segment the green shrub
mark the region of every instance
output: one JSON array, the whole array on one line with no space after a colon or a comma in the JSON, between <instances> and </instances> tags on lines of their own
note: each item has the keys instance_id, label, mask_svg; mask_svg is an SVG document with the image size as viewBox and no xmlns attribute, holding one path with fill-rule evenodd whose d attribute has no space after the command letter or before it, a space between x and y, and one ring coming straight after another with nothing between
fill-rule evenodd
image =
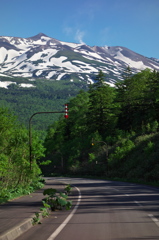
<instances>
[{"instance_id":1,"label":"green shrub","mask_svg":"<svg viewBox=\"0 0 159 240\"><path fill-rule=\"evenodd\" d=\"M67 195L71 192L72 188L70 184L69 184L65 187L64 191L65 190Z\"/></svg>"},{"instance_id":2,"label":"green shrub","mask_svg":"<svg viewBox=\"0 0 159 240\"><path fill-rule=\"evenodd\" d=\"M44 190L43 195L48 195L44 200L43 198L43 203L45 207L49 208L50 210L55 211L57 209L62 209L64 206L68 211L71 208L72 204L72 202L67 200L68 197L69 196L64 193L60 192L59 194L56 189L49 188L49 189ZM68 185L67 190L71 190L69 186ZM48 205L45 205L46 204Z\"/></svg>"},{"instance_id":3,"label":"green shrub","mask_svg":"<svg viewBox=\"0 0 159 240\"><path fill-rule=\"evenodd\" d=\"M151 154L154 150L155 144L153 142L149 141L147 144L147 145L144 149L145 153L147 154Z\"/></svg>"},{"instance_id":4,"label":"green shrub","mask_svg":"<svg viewBox=\"0 0 159 240\"><path fill-rule=\"evenodd\" d=\"M115 162L115 163L122 159L126 156L127 156L130 151L135 147L135 144L129 139L125 139L127 140L123 140L121 144L121 146L117 146L114 152L115 153L112 153L109 157L109 161L110 163L113 162L111 163Z\"/></svg>"}]
</instances>

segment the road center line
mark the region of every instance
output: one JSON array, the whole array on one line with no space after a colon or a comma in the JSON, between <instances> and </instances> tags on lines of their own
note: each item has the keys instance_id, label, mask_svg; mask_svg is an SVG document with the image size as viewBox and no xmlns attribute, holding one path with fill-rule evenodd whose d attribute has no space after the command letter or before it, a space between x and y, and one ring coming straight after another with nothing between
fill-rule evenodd
<instances>
[{"instance_id":1,"label":"road center line","mask_svg":"<svg viewBox=\"0 0 159 240\"><path fill-rule=\"evenodd\" d=\"M79 189L80 188L75 187L79 193L78 199L77 203L72 211L69 215L63 222L50 236L47 240L54 240L57 236L67 224L73 216L75 213L80 203L81 199L81 193Z\"/></svg>"},{"instance_id":2,"label":"road center line","mask_svg":"<svg viewBox=\"0 0 159 240\"><path fill-rule=\"evenodd\" d=\"M159 220L156 218L155 218L153 214L148 214L148 215L157 226L159 227Z\"/></svg>"}]
</instances>

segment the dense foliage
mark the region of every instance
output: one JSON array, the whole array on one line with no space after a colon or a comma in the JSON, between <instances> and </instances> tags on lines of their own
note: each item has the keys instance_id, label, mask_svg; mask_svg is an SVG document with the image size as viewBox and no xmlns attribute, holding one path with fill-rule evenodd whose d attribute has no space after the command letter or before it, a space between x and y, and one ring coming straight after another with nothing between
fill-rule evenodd
<instances>
[{"instance_id":1,"label":"dense foliage","mask_svg":"<svg viewBox=\"0 0 159 240\"><path fill-rule=\"evenodd\" d=\"M159 152L159 135L158 131L159 127L159 72L151 71L147 69L133 75L129 67L123 74L124 80L117 83L114 88L105 83L105 76L101 70L96 77L94 84L90 86L88 91L81 90L76 96L75 92L81 88L74 83L75 90L72 95L73 85L65 82L67 91L60 89L60 84L51 85L48 80L43 90L42 82L35 82L37 88L29 89L19 87L14 84L10 85L10 89L1 89L0 114L0 197L8 199L13 196L31 191L38 184L39 176L41 172L46 175L64 172L74 174L85 174L97 175L103 177L116 177L130 179L138 179L146 181L159 181L159 162L158 158ZM13 110L15 105L21 112L24 106L23 114L20 112L21 117L25 115L29 118L33 113L41 111L52 111L61 110L62 104L66 103L66 99L69 106L69 118L66 119L62 116L51 124L47 130L45 142L43 143L37 132L32 126L32 165L30 169L29 148L29 138L28 129L19 124L16 118L6 107L9 103ZM53 109L47 108L52 102L55 96L59 103ZM46 126L49 122L43 121L41 115L39 121ZM38 128L38 122L36 118L32 123ZM50 165L45 165L50 161L51 161ZM19 99L21 99L21 107ZM29 111L29 106L32 107Z\"/></svg>"},{"instance_id":2,"label":"dense foliage","mask_svg":"<svg viewBox=\"0 0 159 240\"><path fill-rule=\"evenodd\" d=\"M0 202L6 199L6 200L21 194L28 193L32 191L39 186L39 175L42 173L37 163L38 159L44 156L44 149L41 141L40 141L36 132L33 132L33 137L32 146L34 158L31 166L30 167L29 154L29 144L28 130L17 123L16 119L8 110L4 108L0 108L0 123L1 121L0 128Z\"/></svg>"},{"instance_id":3,"label":"dense foliage","mask_svg":"<svg viewBox=\"0 0 159 240\"><path fill-rule=\"evenodd\" d=\"M141 178L141 179L157 181L159 177L156 172L159 167L157 154L153 156L153 164L151 164L151 158L148 154L153 152L155 141L158 136L159 110L159 72L153 71L147 69L133 75L128 67L123 75L124 80L117 83L115 89L104 83L105 75L100 71L96 78L96 82L90 87L88 92L81 91L78 95L69 101L69 119L60 119L48 128L47 135L45 142L46 152L47 158L51 159L52 165L48 168L43 169L43 173L50 173L62 170L73 173L91 174L109 177ZM139 155L137 158L135 149L138 149Z\"/></svg>"},{"instance_id":4,"label":"dense foliage","mask_svg":"<svg viewBox=\"0 0 159 240\"><path fill-rule=\"evenodd\" d=\"M44 138L46 128L59 117L59 114L38 114L31 118L36 112L49 112L64 111L64 105L70 97L75 96L79 90L82 88L86 89L86 86L76 81L72 82L66 80L60 81L51 81L44 79L31 80L23 78L8 78L1 76L0 77L1 84L11 83L7 88L0 87L0 118L1 122L0 131L0 202L13 198L20 195L28 193L34 190L36 187L41 186L41 180L39 176L41 173L41 164L46 165L49 161L41 161L40 158L44 156L44 148L42 142ZM31 132L32 145L31 148L32 149L31 156L33 162L30 167L30 149L29 132ZM34 86L28 88L31 84Z\"/></svg>"},{"instance_id":5,"label":"dense foliage","mask_svg":"<svg viewBox=\"0 0 159 240\"><path fill-rule=\"evenodd\" d=\"M10 109L17 116L19 121L23 124L28 127L30 117L35 113L38 112L64 111L64 105L70 97L74 97L78 93L81 88L86 89L87 88L86 84L81 83L74 80L74 82L71 82L66 79L61 81L55 81L43 79L38 79L30 81L29 79L21 78L8 78L0 76L0 82L13 82L7 87L9 88L4 88L0 87L0 107L6 107ZM59 118L59 114L42 114L34 117L33 121L34 129L41 130L45 131L49 125ZM25 86L29 84L33 84L33 87L25 87L21 87L21 84L26 84Z\"/></svg>"}]
</instances>

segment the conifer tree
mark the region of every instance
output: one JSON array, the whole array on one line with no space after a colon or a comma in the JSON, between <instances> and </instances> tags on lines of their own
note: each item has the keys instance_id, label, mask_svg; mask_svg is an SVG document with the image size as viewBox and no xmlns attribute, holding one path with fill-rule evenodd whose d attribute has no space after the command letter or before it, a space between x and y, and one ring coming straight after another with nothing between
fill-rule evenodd
<instances>
[{"instance_id":1,"label":"conifer tree","mask_svg":"<svg viewBox=\"0 0 159 240\"><path fill-rule=\"evenodd\" d=\"M104 80L105 80L105 76L103 72L99 71L98 75L96 77L95 82L89 91L90 94L89 99L88 119L88 125L90 126L90 130L94 132L97 131L102 135L106 135L106 130L107 132L109 128L110 130L110 124L111 126L113 122L112 119L112 112L111 108L113 107L113 103L115 96L115 90L108 85Z\"/></svg>"}]
</instances>

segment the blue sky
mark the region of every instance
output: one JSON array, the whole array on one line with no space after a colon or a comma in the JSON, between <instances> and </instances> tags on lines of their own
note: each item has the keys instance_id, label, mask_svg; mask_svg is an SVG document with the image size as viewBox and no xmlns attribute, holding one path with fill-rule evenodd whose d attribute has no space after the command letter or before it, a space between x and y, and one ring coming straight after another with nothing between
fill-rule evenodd
<instances>
[{"instance_id":1,"label":"blue sky","mask_svg":"<svg viewBox=\"0 0 159 240\"><path fill-rule=\"evenodd\" d=\"M27 38L35 35L41 32L49 36L62 41L80 43L84 43L90 46L98 45L96 46L124 46L138 53L148 57L154 57L159 59L159 0L0 0L0 36L14 36Z\"/></svg>"}]
</instances>

